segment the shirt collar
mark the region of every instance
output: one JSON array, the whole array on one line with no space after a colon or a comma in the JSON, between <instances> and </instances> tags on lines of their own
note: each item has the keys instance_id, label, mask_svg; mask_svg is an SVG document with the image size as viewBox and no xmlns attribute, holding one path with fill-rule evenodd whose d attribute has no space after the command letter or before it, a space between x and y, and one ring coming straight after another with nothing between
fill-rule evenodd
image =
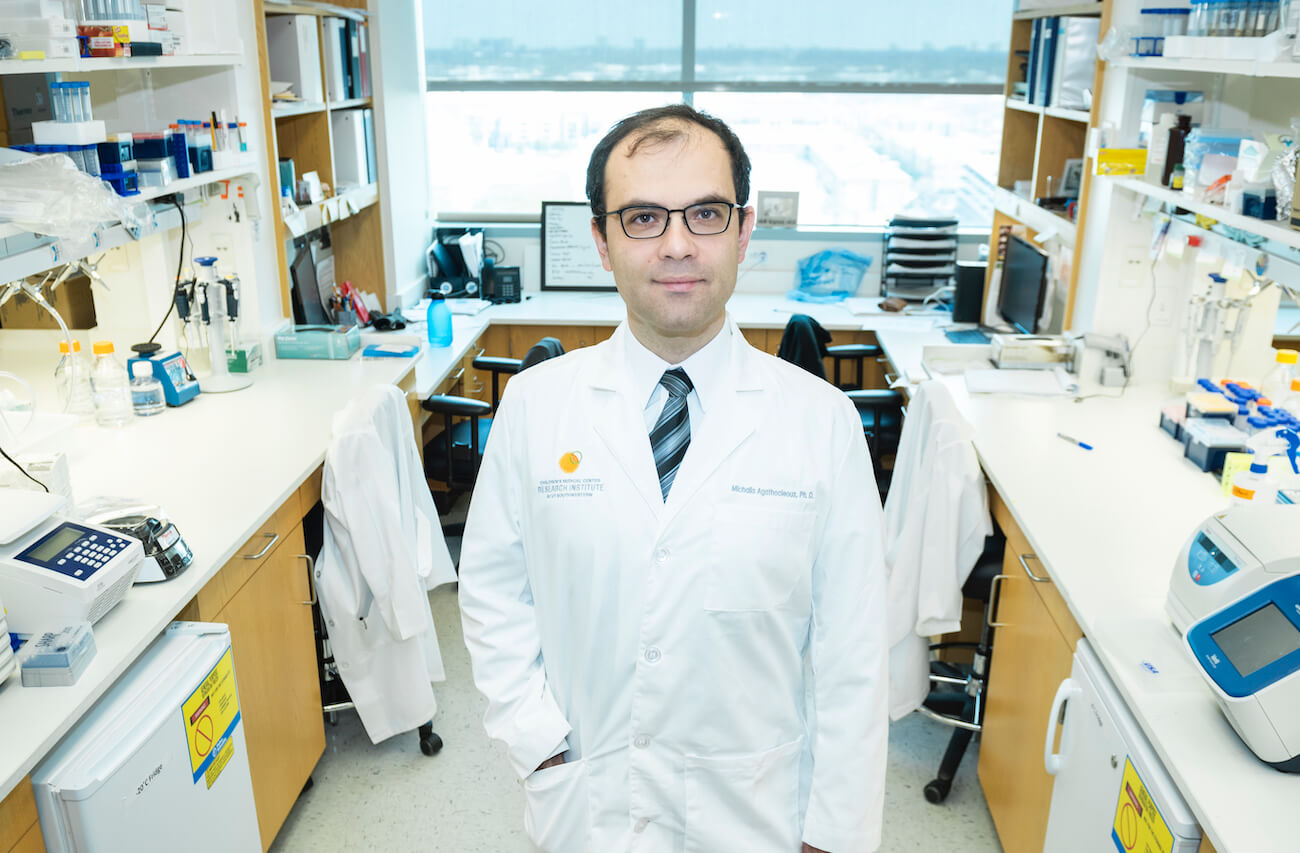
<instances>
[{"instance_id":1,"label":"shirt collar","mask_svg":"<svg viewBox=\"0 0 1300 853\"><path fill-rule=\"evenodd\" d=\"M732 330L729 319L708 343L679 364L670 364L644 346L628 329L625 338L625 364L632 383L630 390L632 399L642 401L643 408L649 405L664 372L680 366L690 379L702 412L707 412L710 395L716 391L729 359Z\"/></svg>"}]
</instances>

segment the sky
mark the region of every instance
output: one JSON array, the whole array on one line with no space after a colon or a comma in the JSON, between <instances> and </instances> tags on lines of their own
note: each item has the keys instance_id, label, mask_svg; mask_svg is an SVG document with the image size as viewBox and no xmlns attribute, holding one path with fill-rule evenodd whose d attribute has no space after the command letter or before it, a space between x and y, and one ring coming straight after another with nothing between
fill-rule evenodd
<instances>
[{"instance_id":1,"label":"sky","mask_svg":"<svg viewBox=\"0 0 1300 853\"><path fill-rule=\"evenodd\" d=\"M1013 0L743 0L697 0L697 43L701 52L713 47L784 48L809 44L831 49L878 49L931 45L935 47L1006 45ZM472 7L443 0L424 0L424 21L427 49L438 49L494 37L538 47L570 47L593 43L595 34L604 34L611 43L630 45L635 38L643 38L647 47L680 47L681 3L668 0L629 3L624 0L547 0L533 3L516 0L477 0Z\"/></svg>"}]
</instances>

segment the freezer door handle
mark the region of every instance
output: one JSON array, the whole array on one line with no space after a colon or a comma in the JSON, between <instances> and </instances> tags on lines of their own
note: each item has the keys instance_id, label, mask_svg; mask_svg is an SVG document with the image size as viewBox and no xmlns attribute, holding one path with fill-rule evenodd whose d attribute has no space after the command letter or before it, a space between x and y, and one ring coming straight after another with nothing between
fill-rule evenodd
<instances>
[{"instance_id":1,"label":"freezer door handle","mask_svg":"<svg viewBox=\"0 0 1300 853\"><path fill-rule=\"evenodd\" d=\"M1044 762L1046 773L1055 776L1063 769L1065 763L1064 758L1069 752L1072 727L1063 727L1060 753L1053 753L1053 745L1057 726L1062 726L1064 714L1069 701L1081 695L1082 689L1078 683L1070 678L1066 678L1059 686L1053 700L1046 731L1044 747Z\"/></svg>"}]
</instances>

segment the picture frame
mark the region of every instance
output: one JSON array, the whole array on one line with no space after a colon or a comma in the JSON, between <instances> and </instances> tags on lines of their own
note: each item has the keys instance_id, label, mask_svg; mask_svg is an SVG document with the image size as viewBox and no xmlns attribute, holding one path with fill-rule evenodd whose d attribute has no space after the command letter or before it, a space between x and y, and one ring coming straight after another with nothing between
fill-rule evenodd
<instances>
[{"instance_id":1,"label":"picture frame","mask_svg":"<svg viewBox=\"0 0 1300 853\"><path fill-rule=\"evenodd\" d=\"M1084 164L1083 158L1072 158L1065 160L1058 195L1067 198L1078 198L1081 191L1081 187Z\"/></svg>"},{"instance_id":2,"label":"picture frame","mask_svg":"<svg viewBox=\"0 0 1300 853\"><path fill-rule=\"evenodd\" d=\"M592 210L587 202L543 201L541 206L540 289L544 291L568 291L617 292L612 272L605 270L591 233Z\"/></svg>"},{"instance_id":3,"label":"picture frame","mask_svg":"<svg viewBox=\"0 0 1300 853\"><path fill-rule=\"evenodd\" d=\"M756 223L758 227L792 228L797 226L798 200L798 192L772 191L758 191L757 196L757 216Z\"/></svg>"}]
</instances>

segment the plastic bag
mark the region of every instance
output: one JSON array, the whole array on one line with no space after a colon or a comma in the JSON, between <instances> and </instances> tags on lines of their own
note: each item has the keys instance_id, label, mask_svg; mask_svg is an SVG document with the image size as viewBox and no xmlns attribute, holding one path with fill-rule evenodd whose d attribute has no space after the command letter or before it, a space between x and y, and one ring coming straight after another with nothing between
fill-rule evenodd
<instances>
[{"instance_id":1,"label":"plastic bag","mask_svg":"<svg viewBox=\"0 0 1300 853\"><path fill-rule=\"evenodd\" d=\"M142 224L134 205L119 195L106 183L79 170L65 154L38 156L0 166L0 222L11 222L25 230L75 242L89 241L100 224L120 221L137 233Z\"/></svg>"},{"instance_id":2,"label":"plastic bag","mask_svg":"<svg viewBox=\"0 0 1300 853\"><path fill-rule=\"evenodd\" d=\"M818 303L837 302L853 295L857 290L865 274L872 262L872 258L860 255L843 248L830 248L798 261L794 281L794 287L788 295L798 301Z\"/></svg>"}]
</instances>

